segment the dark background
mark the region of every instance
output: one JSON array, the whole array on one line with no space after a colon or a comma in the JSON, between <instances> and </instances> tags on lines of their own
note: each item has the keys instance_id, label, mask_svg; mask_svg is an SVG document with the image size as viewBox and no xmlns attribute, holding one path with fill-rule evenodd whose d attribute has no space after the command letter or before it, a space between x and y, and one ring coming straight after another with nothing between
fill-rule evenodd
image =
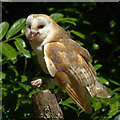
<instances>
[{"instance_id":1,"label":"dark background","mask_svg":"<svg viewBox=\"0 0 120 120\"><path fill-rule=\"evenodd\" d=\"M109 87L111 91L115 90L115 89L120 87L117 83L120 83L120 28L120 7L119 3L103 3L105 2L97 3L73 3L69 2L69 3L64 2L64 3L55 2L51 3L47 2L23 2L25 3L18 2L14 3L12 2L10 3L2 3L2 21L7 21L11 25L18 19L22 18L26 18L29 14L45 14L49 15L53 13L61 13L66 17L72 17L77 19L76 26L70 25L69 26L67 30L74 30L79 31L85 35L85 40L82 39L75 35L71 34L71 36L74 40L78 41L83 44L84 47L88 49L91 55L92 59L92 63L93 65L100 64L103 66L97 71L99 77L103 77L105 79L109 82ZM14 101L15 94L17 95L17 93L16 93L9 95L9 91L7 91L6 94L3 94L3 106L4 110L3 115L4 119L8 119L9 117L9 120L16 119L24 119L25 115L26 110L27 112L27 106L29 109L28 114L26 115L29 119L32 118L33 111L32 110L31 103L27 104L23 102L20 107L15 111L15 107L6 107L8 103L6 102L10 102L9 99ZM68 107L65 107L61 106L63 110L65 119L72 120L80 119L81 120L85 120L89 119L93 120L100 119L107 119L109 118L109 114L112 107L112 103L110 103L111 105L107 108L106 109L107 112L103 113L102 108L100 110L96 111L91 115L87 115L83 112L81 113L79 117L78 117L76 112ZM33 57L32 59L28 59L27 65L26 76L28 76L29 80L27 84L29 84L29 83L31 79L35 74L33 72L33 68L37 67L36 68L35 72L38 72L40 68L39 68L37 63L35 63L37 58ZM24 59L19 57L18 59L19 59L17 63L13 65L18 70L19 74L23 73L24 66L22 66L24 63ZM3 73L7 71L9 76L10 74L8 68L9 64L4 63L3 66ZM5 80L3 82L3 87L7 88L7 85L13 86L15 85ZM26 42L28 46L28 48L32 53L32 50L29 45L29 44L26 40L26 39L23 35L23 38ZM117 112L109 119L114 119L118 114ZM33 89L29 90L31 91L26 92L26 91L21 94L29 95L27 94L33 90ZM63 23L57 23L63 27L67 26ZM86 24L82 22L87 21L91 24ZM44 76L44 72L41 72L40 76ZM9 108L10 109L8 113L6 112ZM27 98L23 97L23 101ZM97 44L99 47L95 47ZM120 93L120 91L117 91L117 93ZM119 97L115 99L117 101ZM104 104L103 107L107 107ZM115 96L116 93L112 95ZM16 103L19 98L17 98ZM74 104L73 106L77 108ZM116 84L113 82L117 82Z\"/></svg>"}]
</instances>

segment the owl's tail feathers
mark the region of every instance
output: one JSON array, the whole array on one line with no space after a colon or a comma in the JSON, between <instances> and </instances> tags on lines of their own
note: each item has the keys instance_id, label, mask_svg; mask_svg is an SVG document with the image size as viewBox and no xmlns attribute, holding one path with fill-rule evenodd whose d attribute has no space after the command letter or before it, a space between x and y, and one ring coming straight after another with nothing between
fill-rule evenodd
<instances>
[{"instance_id":1,"label":"owl's tail feathers","mask_svg":"<svg viewBox=\"0 0 120 120\"><path fill-rule=\"evenodd\" d=\"M110 98L111 96L111 95L107 87L102 84L98 81L95 81L95 83L88 87L87 88L91 96L94 97L94 96L104 98Z\"/></svg>"},{"instance_id":2,"label":"owl's tail feathers","mask_svg":"<svg viewBox=\"0 0 120 120\"><path fill-rule=\"evenodd\" d=\"M91 104L89 100L91 96L90 96L88 92L79 80L78 82L77 79L73 76L72 75L70 72L66 71L66 73L64 72L59 72L61 71L57 72L55 75L56 80L57 79L59 84L61 88L65 90L68 94L78 106L82 108L86 113L90 114L92 113L92 109Z\"/></svg>"},{"instance_id":3,"label":"owl's tail feathers","mask_svg":"<svg viewBox=\"0 0 120 120\"><path fill-rule=\"evenodd\" d=\"M70 89L67 87L65 88L67 89L65 89L68 94L78 106L82 108L87 114L91 114L93 110L92 109L90 102L85 102L88 100L84 101L84 100L82 101L86 103L83 104L80 99L80 98L75 95L77 94L73 94L75 93Z\"/></svg>"}]
</instances>

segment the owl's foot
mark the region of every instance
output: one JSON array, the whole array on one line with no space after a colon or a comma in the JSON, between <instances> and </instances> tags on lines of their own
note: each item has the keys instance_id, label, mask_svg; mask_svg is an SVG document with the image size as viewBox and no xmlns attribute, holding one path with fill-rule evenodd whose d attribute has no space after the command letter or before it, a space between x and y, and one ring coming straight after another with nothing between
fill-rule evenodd
<instances>
[{"instance_id":1,"label":"owl's foot","mask_svg":"<svg viewBox=\"0 0 120 120\"><path fill-rule=\"evenodd\" d=\"M37 80L31 81L31 83L30 84L34 87L39 88L41 87L41 85L50 86L50 85L55 85L56 86L57 85L58 86L59 84L58 83L58 81L55 78L52 78L52 79L47 79L47 80L44 80L44 79L37 79ZM43 87L43 86L42 87Z\"/></svg>"},{"instance_id":2,"label":"owl's foot","mask_svg":"<svg viewBox=\"0 0 120 120\"><path fill-rule=\"evenodd\" d=\"M38 88L42 85L42 79L36 79L38 80L31 81L31 85Z\"/></svg>"}]
</instances>

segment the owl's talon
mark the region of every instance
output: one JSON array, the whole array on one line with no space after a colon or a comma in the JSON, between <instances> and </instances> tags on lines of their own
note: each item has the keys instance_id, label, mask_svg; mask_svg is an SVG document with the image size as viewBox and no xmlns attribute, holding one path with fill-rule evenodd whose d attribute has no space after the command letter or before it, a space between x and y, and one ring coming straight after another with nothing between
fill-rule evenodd
<instances>
[{"instance_id":1,"label":"owl's talon","mask_svg":"<svg viewBox=\"0 0 120 120\"><path fill-rule=\"evenodd\" d=\"M42 85L42 79L36 79L38 80L31 81L31 85L38 88Z\"/></svg>"}]
</instances>

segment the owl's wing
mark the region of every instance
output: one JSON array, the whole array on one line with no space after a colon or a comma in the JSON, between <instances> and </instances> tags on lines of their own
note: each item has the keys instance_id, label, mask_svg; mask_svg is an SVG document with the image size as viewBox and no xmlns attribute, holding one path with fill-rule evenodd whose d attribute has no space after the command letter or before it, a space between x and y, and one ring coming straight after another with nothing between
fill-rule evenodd
<instances>
[{"instance_id":1,"label":"owl's wing","mask_svg":"<svg viewBox=\"0 0 120 120\"><path fill-rule=\"evenodd\" d=\"M73 50L80 54L86 61L89 61L90 55L88 51L89 50L87 50L84 48L79 44L70 38L65 38L67 39L60 39L61 44L62 43L67 47L69 47L69 49Z\"/></svg>"},{"instance_id":2,"label":"owl's wing","mask_svg":"<svg viewBox=\"0 0 120 120\"><path fill-rule=\"evenodd\" d=\"M44 57L46 64L48 70L51 76L56 77L56 78L58 81L61 88L63 88L76 103L78 105L82 108L85 112L90 113L92 112L91 103L90 105L89 98L92 96L104 97L108 97L109 95L109 94L106 87L101 84L97 79L95 71L91 64L88 61L88 64L82 55L77 52L71 49L69 48L71 47L66 47L63 43L57 42L52 42L54 43L49 43L44 46ZM103 91L104 89L105 93Z\"/></svg>"}]
</instances>

